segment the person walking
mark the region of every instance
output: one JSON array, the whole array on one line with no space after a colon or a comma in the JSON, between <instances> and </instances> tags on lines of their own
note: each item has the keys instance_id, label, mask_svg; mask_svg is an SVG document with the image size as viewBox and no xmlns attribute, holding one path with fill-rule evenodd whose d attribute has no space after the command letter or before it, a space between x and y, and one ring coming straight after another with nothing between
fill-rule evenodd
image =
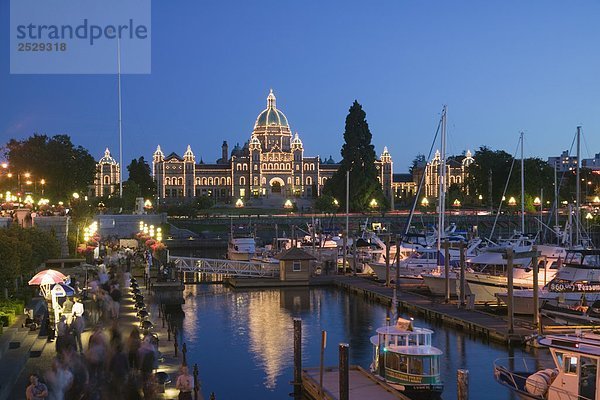
<instances>
[{"instance_id":1,"label":"person walking","mask_svg":"<svg viewBox=\"0 0 600 400\"><path fill-rule=\"evenodd\" d=\"M176 382L176 387L179 391L178 400L192 400L193 380L193 376L189 372L188 366L183 365L180 370L180 374Z\"/></svg>"},{"instance_id":2,"label":"person walking","mask_svg":"<svg viewBox=\"0 0 600 400\"><path fill-rule=\"evenodd\" d=\"M70 370L66 368L56 357L53 361L51 370L44 374L49 387L49 393L48 400L65 400L65 394L71 386L73 382L73 375Z\"/></svg>"},{"instance_id":3,"label":"person walking","mask_svg":"<svg viewBox=\"0 0 600 400\"><path fill-rule=\"evenodd\" d=\"M85 327L85 323L83 317L74 317L73 321L71 324L71 332L75 340L76 347L80 354L83 354L83 349L81 336L83 331Z\"/></svg>"},{"instance_id":4,"label":"person walking","mask_svg":"<svg viewBox=\"0 0 600 400\"><path fill-rule=\"evenodd\" d=\"M140 332L135 326L131 332L127 341L127 345L129 366L133 369L137 370L140 366L138 356L138 352L141 346Z\"/></svg>"},{"instance_id":5,"label":"person walking","mask_svg":"<svg viewBox=\"0 0 600 400\"><path fill-rule=\"evenodd\" d=\"M42 400L47 399L49 393L46 385L40 382L39 381L39 374L34 373L29 376L30 385L26 388L26 400Z\"/></svg>"},{"instance_id":6,"label":"person walking","mask_svg":"<svg viewBox=\"0 0 600 400\"><path fill-rule=\"evenodd\" d=\"M113 285L110 294L111 299L112 297L112 315L114 319L119 319L120 302L122 298L122 294L117 283L116 285Z\"/></svg>"}]
</instances>

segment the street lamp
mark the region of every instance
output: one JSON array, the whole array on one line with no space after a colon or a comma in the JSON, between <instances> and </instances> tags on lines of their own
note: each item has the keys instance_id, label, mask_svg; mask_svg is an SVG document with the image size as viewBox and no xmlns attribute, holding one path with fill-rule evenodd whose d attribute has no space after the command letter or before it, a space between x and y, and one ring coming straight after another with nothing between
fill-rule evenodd
<instances>
[{"instance_id":1,"label":"street lamp","mask_svg":"<svg viewBox=\"0 0 600 400\"><path fill-rule=\"evenodd\" d=\"M75 191L72 195L72 197L76 200L78 200L80 197L80 195L76 192Z\"/></svg>"},{"instance_id":2,"label":"street lamp","mask_svg":"<svg viewBox=\"0 0 600 400\"><path fill-rule=\"evenodd\" d=\"M372 199L369 204L371 208L375 209L376 207L377 209L378 203L376 199Z\"/></svg>"},{"instance_id":3,"label":"street lamp","mask_svg":"<svg viewBox=\"0 0 600 400\"><path fill-rule=\"evenodd\" d=\"M236 201L235 206L237 208L243 208L244 206L243 200L240 198Z\"/></svg>"},{"instance_id":4,"label":"street lamp","mask_svg":"<svg viewBox=\"0 0 600 400\"><path fill-rule=\"evenodd\" d=\"M534 201L533 202L534 205L536 206L540 206L541 204L541 202L540 197L535 197Z\"/></svg>"},{"instance_id":5,"label":"street lamp","mask_svg":"<svg viewBox=\"0 0 600 400\"><path fill-rule=\"evenodd\" d=\"M511 196L508 201L508 205L511 206L516 206L516 200L514 196Z\"/></svg>"},{"instance_id":6,"label":"street lamp","mask_svg":"<svg viewBox=\"0 0 600 400\"><path fill-rule=\"evenodd\" d=\"M421 201L421 205L424 207L428 207L429 203L429 199L428 201L427 197L424 197Z\"/></svg>"}]
</instances>

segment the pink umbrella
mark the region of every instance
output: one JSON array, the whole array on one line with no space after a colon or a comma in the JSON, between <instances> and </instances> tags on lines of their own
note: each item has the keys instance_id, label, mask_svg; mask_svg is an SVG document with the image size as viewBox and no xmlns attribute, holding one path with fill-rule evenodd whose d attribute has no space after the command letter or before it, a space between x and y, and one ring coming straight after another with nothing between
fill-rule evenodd
<instances>
[{"instance_id":1,"label":"pink umbrella","mask_svg":"<svg viewBox=\"0 0 600 400\"><path fill-rule=\"evenodd\" d=\"M58 271L49 269L38 272L28 283L30 285L49 285L64 282L67 278L65 275Z\"/></svg>"}]
</instances>

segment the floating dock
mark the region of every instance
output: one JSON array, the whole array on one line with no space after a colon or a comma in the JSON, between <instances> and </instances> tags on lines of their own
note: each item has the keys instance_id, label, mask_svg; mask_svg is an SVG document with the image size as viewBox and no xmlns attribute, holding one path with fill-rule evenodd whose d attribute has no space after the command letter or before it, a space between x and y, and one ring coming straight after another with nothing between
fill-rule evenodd
<instances>
[{"instance_id":1,"label":"floating dock","mask_svg":"<svg viewBox=\"0 0 600 400\"><path fill-rule=\"evenodd\" d=\"M430 297L407 291L399 290L397 300L399 309L419 315L431 321L443 323L461 329L466 332L491 340L508 344L522 344L533 332L530 326L524 326L525 320L520 324L516 321L513 332L509 332L507 320L503 317L476 310L471 310L464 308L460 308L456 302L445 303L439 300L434 300ZM335 285L350 292L378 302L391 305L393 296L393 288L384 286L373 281L364 278L347 276L338 276L333 279Z\"/></svg>"},{"instance_id":2,"label":"floating dock","mask_svg":"<svg viewBox=\"0 0 600 400\"><path fill-rule=\"evenodd\" d=\"M386 383L376 378L371 374L358 366L350 366L349 371L349 400L356 400L372 399L383 400L411 400L402 394ZM331 368L332 367L324 368L323 379L323 396L320 395L320 372L319 368L310 368L302 370L302 383L303 395L313 399L318 399L335 400L339 399L339 371L337 367Z\"/></svg>"}]
</instances>

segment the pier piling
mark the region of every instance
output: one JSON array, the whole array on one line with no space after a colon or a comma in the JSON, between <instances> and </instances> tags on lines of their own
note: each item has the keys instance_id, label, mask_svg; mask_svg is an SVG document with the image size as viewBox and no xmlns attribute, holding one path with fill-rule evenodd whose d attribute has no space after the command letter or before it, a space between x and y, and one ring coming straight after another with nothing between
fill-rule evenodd
<instances>
[{"instance_id":1,"label":"pier piling","mask_svg":"<svg viewBox=\"0 0 600 400\"><path fill-rule=\"evenodd\" d=\"M508 248L506 251L507 263L508 293L507 300L508 322L508 331L509 335L514 333L514 322L513 299L514 284L513 273L513 264L514 252L512 248Z\"/></svg>"},{"instance_id":2,"label":"pier piling","mask_svg":"<svg viewBox=\"0 0 600 400\"><path fill-rule=\"evenodd\" d=\"M339 400L349 400L349 344L344 343L340 343L339 346Z\"/></svg>"},{"instance_id":3,"label":"pier piling","mask_svg":"<svg viewBox=\"0 0 600 400\"><path fill-rule=\"evenodd\" d=\"M457 400L468 400L469 371L464 369L457 369Z\"/></svg>"},{"instance_id":4,"label":"pier piling","mask_svg":"<svg viewBox=\"0 0 600 400\"><path fill-rule=\"evenodd\" d=\"M451 293L449 273L449 257L450 259L449 248L450 245L448 241L449 240L445 240L443 244L444 252L444 266L445 288L445 302L448 303L450 302L450 297Z\"/></svg>"},{"instance_id":5,"label":"pier piling","mask_svg":"<svg viewBox=\"0 0 600 400\"><path fill-rule=\"evenodd\" d=\"M460 305L463 309L466 305L466 290L465 267L465 251L466 253L465 243L461 241L459 245L460 253Z\"/></svg>"},{"instance_id":6,"label":"pier piling","mask_svg":"<svg viewBox=\"0 0 600 400\"><path fill-rule=\"evenodd\" d=\"M324 354L326 346L327 337L327 333L324 329L322 332L321 340L320 357L320 366L319 393L322 399L323 395L323 384L324 362Z\"/></svg>"},{"instance_id":7,"label":"pier piling","mask_svg":"<svg viewBox=\"0 0 600 400\"><path fill-rule=\"evenodd\" d=\"M294 379L293 383L294 387L294 400L300 400L302 395L302 350L301 352L302 344L302 320L299 318L294 318L293 322L294 324Z\"/></svg>"}]
</instances>

